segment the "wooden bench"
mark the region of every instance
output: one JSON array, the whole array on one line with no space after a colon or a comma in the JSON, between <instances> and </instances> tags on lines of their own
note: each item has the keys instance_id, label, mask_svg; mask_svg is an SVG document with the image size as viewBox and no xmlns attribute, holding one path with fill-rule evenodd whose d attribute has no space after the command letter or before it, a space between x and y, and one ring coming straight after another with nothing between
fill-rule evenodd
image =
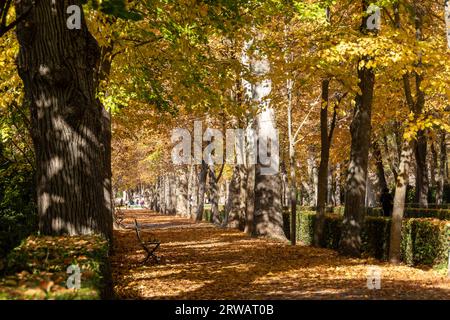
<instances>
[{"instance_id":1,"label":"wooden bench","mask_svg":"<svg viewBox=\"0 0 450 320\"><path fill-rule=\"evenodd\" d=\"M135 229L137 237L141 245L147 254L145 258L141 263L144 264L150 259L157 263L161 262L159 257L155 255L155 251L159 248L161 241L153 237L149 240L148 241L144 241L141 236L141 227L138 223L136 219L134 219L135 223Z\"/></svg>"},{"instance_id":2,"label":"wooden bench","mask_svg":"<svg viewBox=\"0 0 450 320\"><path fill-rule=\"evenodd\" d=\"M123 222L124 218L125 220L125 214L118 208L114 210L114 217L116 224L122 228L127 228L127 227Z\"/></svg>"}]
</instances>

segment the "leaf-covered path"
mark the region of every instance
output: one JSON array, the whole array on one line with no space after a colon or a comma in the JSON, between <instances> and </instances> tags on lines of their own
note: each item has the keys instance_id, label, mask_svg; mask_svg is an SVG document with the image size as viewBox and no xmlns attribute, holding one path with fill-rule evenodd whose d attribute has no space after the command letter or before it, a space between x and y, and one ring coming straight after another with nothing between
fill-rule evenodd
<instances>
[{"instance_id":1,"label":"leaf-covered path","mask_svg":"<svg viewBox=\"0 0 450 320\"><path fill-rule=\"evenodd\" d=\"M239 231L220 228L208 223L195 224L187 219L173 216L164 216L144 210L126 211L125 223L131 227L135 217L143 226L143 233L150 232L163 242L157 253L165 259L160 265L149 264L145 266L137 264L144 258L144 252L137 241L134 229L115 231L115 252L112 258L113 277L115 282L115 289L119 298L166 299L450 299L450 279L435 271L401 266L394 266L372 259L352 259L341 257L332 250L300 246L293 247L288 244L264 239L251 238ZM381 270L381 290L367 290L367 272L370 265L378 265Z\"/></svg>"}]
</instances>

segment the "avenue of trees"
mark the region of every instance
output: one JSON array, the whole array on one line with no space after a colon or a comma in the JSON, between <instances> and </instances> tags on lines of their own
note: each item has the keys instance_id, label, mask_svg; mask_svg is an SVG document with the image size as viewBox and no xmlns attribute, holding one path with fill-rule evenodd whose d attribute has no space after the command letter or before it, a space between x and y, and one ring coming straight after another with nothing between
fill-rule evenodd
<instances>
[{"instance_id":1,"label":"avenue of trees","mask_svg":"<svg viewBox=\"0 0 450 320\"><path fill-rule=\"evenodd\" d=\"M450 59L444 2L431 0L392 0L368 1L329 0L309 1L273 0L208 0L96 1L0 0L0 151L2 207L19 202L17 194L27 194L36 205L39 231L43 234L100 234L112 239L114 198L140 194L154 210L202 220L206 200L210 206L213 222L224 227L239 228L250 235L286 239L283 227L283 211L290 211L291 241L296 244L296 212L300 206L312 206L317 212L313 244L320 245L327 206L345 206L339 251L344 255L357 256L361 255L361 230L367 207L379 206L380 192L389 188L393 196L390 261L399 262L401 222L407 202L426 209L430 204L441 205L449 198L448 146L450 139ZM279 130L279 163L270 162L279 171L267 176L262 171L268 167L251 161L254 140L248 134L241 148L242 162L237 165L200 163L173 165L171 154L176 141L172 141L172 130L177 127L189 130L194 138L194 121L201 121L203 129L214 128L223 131L235 128L252 129L260 135ZM80 29L68 27L68 5L80 6ZM10 178L12 172L35 182L31 192ZM211 141L200 132L204 145L196 146L202 150Z\"/></svg>"}]
</instances>

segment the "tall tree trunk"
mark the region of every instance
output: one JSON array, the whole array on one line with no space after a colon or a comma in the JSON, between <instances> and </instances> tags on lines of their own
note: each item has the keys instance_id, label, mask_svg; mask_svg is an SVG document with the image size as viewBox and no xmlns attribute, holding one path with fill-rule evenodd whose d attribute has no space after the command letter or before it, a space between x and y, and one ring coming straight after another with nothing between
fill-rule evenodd
<instances>
[{"instance_id":1,"label":"tall tree trunk","mask_svg":"<svg viewBox=\"0 0 450 320\"><path fill-rule=\"evenodd\" d=\"M266 98L270 93L272 84L270 79L265 79L253 85L253 100L259 102L258 107L260 111L256 119L256 124L258 140L258 151L257 162L255 172L255 227L254 232L256 236L263 236L283 240L287 240L283 229L283 221L281 199L281 181L279 171L279 139L276 126L274 109L270 107L270 102ZM251 70L254 75L262 77L266 76L270 71L270 64L268 59L262 55L256 50L256 59L252 62ZM264 155L268 159L263 159Z\"/></svg>"},{"instance_id":2,"label":"tall tree trunk","mask_svg":"<svg viewBox=\"0 0 450 320\"><path fill-rule=\"evenodd\" d=\"M212 222L217 225L220 224L219 209L219 192L215 170L214 165L209 165L209 171L208 169L209 178L210 194L211 204Z\"/></svg>"},{"instance_id":3,"label":"tall tree trunk","mask_svg":"<svg viewBox=\"0 0 450 320\"><path fill-rule=\"evenodd\" d=\"M252 235L254 230L254 221L255 199L255 165L251 164L247 164L247 197L246 202L245 223L245 227L244 232L248 234L248 235Z\"/></svg>"},{"instance_id":4,"label":"tall tree trunk","mask_svg":"<svg viewBox=\"0 0 450 320\"><path fill-rule=\"evenodd\" d=\"M284 160L283 160L280 165L280 169L281 169L280 173L281 179L281 190L282 202L281 200L283 210L287 207L288 207L290 203L289 199L290 199L289 185L288 180L288 176L286 166Z\"/></svg>"},{"instance_id":5,"label":"tall tree trunk","mask_svg":"<svg viewBox=\"0 0 450 320\"><path fill-rule=\"evenodd\" d=\"M398 173L394 198L394 202L390 235L389 257L390 263L400 263L401 243L401 233L402 223L405 205L405 201L408 182L409 170L412 154L411 143L405 140L403 143Z\"/></svg>"},{"instance_id":6,"label":"tall tree trunk","mask_svg":"<svg viewBox=\"0 0 450 320\"><path fill-rule=\"evenodd\" d=\"M175 174L171 174L169 177L169 181L170 201L170 214L174 215L176 214L177 204L177 177Z\"/></svg>"},{"instance_id":7,"label":"tall tree trunk","mask_svg":"<svg viewBox=\"0 0 450 320\"><path fill-rule=\"evenodd\" d=\"M248 199L248 195L247 193L248 189L247 182L248 184L247 177L247 168L245 164L239 166L239 179L240 183L239 194L239 229L243 231L245 230L245 223L247 211L246 212L247 208L246 209Z\"/></svg>"},{"instance_id":8,"label":"tall tree trunk","mask_svg":"<svg viewBox=\"0 0 450 320\"><path fill-rule=\"evenodd\" d=\"M374 160L375 158L377 176L379 188L381 190L388 189L388 185L386 179L383 162L382 160L382 156L380 148L378 142L375 140L372 145L373 154Z\"/></svg>"},{"instance_id":9,"label":"tall tree trunk","mask_svg":"<svg viewBox=\"0 0 450 320\"><path fill-rule=\"evenodd\" d=\"M197 210L198 202L198 193L199 195L198 189L199 187L198 180L197 165L193 164L190 168L189 179L189 211L189 216L191 219L195 219Z\"/></svg>"},{"instance_id":10,"label":"tall tree trunk","mask_svg":"<svg viewBox=\"0 0 450 320\"><path fill-rule=\"evenodd\" d=\"M296 245L297 237L297 195L296 176L295 155L295 151L294 147L291 143L290 146L289 152L290 174L290 214L291 219L290 224L291 225L290 232L290 240L292 245Z\"/></svg>"},{"instance_id":11,"label":"tall tree trunk","mask_svg":"<svg viewBox=\"0 0 450 320\"><path fill-rule=\"evenodd\" d=\"M353 119L351 125L351 149L346 186L347 186L345 202L344 218L342 225L342 232L339 250L341 254L357 257L359 257L361 252L361 236L360 234L364 218L364 204L366 192L366 187L369 149L371 138L371 113L375 78L373 70L366 67L367 63L372 59L368 56L363 56L359 62L365 61L365 65L360 67L361 63L358 63L358 71L359 87L361 94L357 94L355 100L355 106ZM367 33L367 16L363 14L361 29L363 33ZM367 12L368 2L363 0L363 12Z\"/></svg>"},{"instance_id":12,"label":"tall tree trunk","mask_svg":"<svg viewBox=\"0 0 450 320\"><path fill-rule=\"evenodd\" d=\"M316 220L313 241L313 246L320 246L322 236L325 217L325 210L327 194L329 153L328 132L328 115L329 93L329 80L325 78L322 82L322 91L320 117L321 147L321 157L319 167L317 190L318 195L317 199Z\"/></svg>"},{"instance_id":13,"label":"tall tree trunk","mask_svg":"<svg viewBox=\"0 0 450 320\"><path fill-rule=\"evenodd\" d=\"M178 181L176 184L176 192L177 196L176 207L176 213L186 218L189 214L189 207L188 180L189 182L188 176L188 172L187 167L183 166L178 171Z\"/></svg>"},{"instance_id":14,"label":"tall tree trunk","mask_svg":"<svg viewBox=\"0 0 450 320\"><path fill-rule=\"evenodd\" d=\"M272 158L268 167L263 165L261 160L258 156L258 164L256 165L255 190L255 235L268 237L283 240L287 240L283 229L283 222L281 200L281 181L279 173L266 174L264 171L268 169L279 172L279 163ZM257 116L257 123L259 142L259 149L262 148L261 143L261 137L265 135L273 137L275 133L275 121L273 109L268 108ZM275 141L272 141L270 153L272 155L279 150L274 150Z\"/></svg>"},{"instance_id":15,"label":"tall tree trunk","mask_svg":"<svg viewBox=\"0 0 450 320\"><path fill-rule=\"evenodd\" d=\"M397 164L395 157L391 154L394 153L390 151L387 136L385 133L383 136L383 143L384 151L387 156L389 164L389 168L390 168L394 176L394 180L396 181L397 177L397 172L398 162ZM397 135L399 134L395 133L395 137L399 136Z\"/></svg>"},{"instance_id":16,"label":"tall tree trunk","mask_svg":"<svg viewBox=\"0 0 450 320\"><path fill-rule=\"evenodd\" d=\"M419 130L417 133L417 138L414 145L414 151L416 162L416 187L415 202L419 204L420 207L428 207L428 190L429 184L428 180L427 157L427 143L426 130ZM425 75L414 72L414 76L416 92L416 99L414 101L411 95L410 88L407 98L408 104L417 117L423 114L425 103L425 94L421 88L421 84ZM413 6L414 12L414 17L416 33L416 40L420 42L423 40L422 28L423 24L423 16L424 12L420 3L414 2ZM419 51L417 67L422 67L422 53ZM409 79L408 75L405 75L407 83L409 87Z\"/></svg>"},{"instance_id":17,"label":"tall tree trunk","mask_svg":"<svg viewBox=\"0 0 450 320\"><path fill-rule=\"evenodd\" d=\"M256 171L255 164L252 163L251 159L253 155L255 145L257 142L252 134L253 130L253 122L251 121L247 131L246 156L246 197L245 220L245 225L244 232L248 234L248 235L252 235L254 231L254 222L255 200L255 183Z\"/></svg>"},{"instance_id":18,"label":"tall tree trunk","mask_svg":"<svg viewBox=\"0 0 450 320\"><path fill-rule=\"evenodd\" d=\"M340 164L337 164L336 167L335 180L336 178L335 195L335 204L336 206L340 206L341 204L341 169Z\"/></svg>"},{"instance_id":19,"label":"tall tree trunk","mask_svg":"<svg viewBox=\"0 0 450 320\"><path fill-rule=\"evenodd\" d=\"M318 182L318 174L315 155L315 147L313 146L309 146L308 149L308 156L307 160L308 172L308 183L305 185L308 195L309 206L316 206L317 204L317 194L318 188L317 190Z\"/></svg>"},{"instance_id":20,"label":"tall tree trunk","mask_svg":"<svg viewBox=\"0 0 450 320\"><path fill-rule=\"evenodd\" d=\"M416 162L416 185L415 202L419 204L419 207L424 207L425 209L428 205L428 192L429 186L428 175L427 160L426 161L427 154L427 139L423 130L420 130L417 134L417 139L414 144L414 150Z\"/></svg>"},{"instance_id":21,"label":"tall tree trunk","mask_svg":"<svg viewBox=\"0 0 450 320\"><path fill-rule=\"evenodd\" d=\"M435 144L434 142L431 142L430 147L431 155L431 159L429 169L430 184L431 188L432 188L436 189L437 185L437 180L439 168L438 161L438 153L436 149Z\"/></svg>"},{"instance_id":22,"label":"tall tree trunk","mask_svg":"<svg viewBox=\"0 0 450 320\"><path fill-rule=\"evenodd\" d=\"M236 165L234 168L232 177L229 186L227 202L225 208L225 219L223 225L228 228L239 228L240 206L239 199L240 201L240 175L239 171L241 170L240 165Z\"/></svg>"},{"instance_id":23,"label":"tall tree trunk","mask_svg":"<svg viewBox=\"0 0 450 320\"><path fill-rule=\"evenodd\" d=\"M328 169L327 188L327 197L326 201L327 205L333 205L333 199L332 201L333 195L333 166L330 164L329 163Z\"/></svg>"},{"instance_id":24,"label":"tall tree trunk","mask_svg":"<svg viewBox=\"0 0 450 320\"><path fill-rule=\"evenodd\" d=\"M439 165L437 183L436 200L436 204L440 205L443 204L443 198L445 179L445 174L447 158L446 141L446 132L442 131L439 138L440 138L439 145L440 146L439 151Z\"/></svg>"},{"instance_id":25,"label":"tall tree trunk","mask_svg":"<svg viewBox=\"0 0 450 320\"><path fill-rule=\"evenodd\" d=\"M169 178L168 174L167 174L163 176L163 181L164 189L163 193L164 205L163 213L165 214L169 214L170 210L170 189Z\"/></svg>"},{"instance_id":26,"label":"tall tree trunk","mask_svg":"<svg viewBox=\"0 0 450 320\"><path fill-rule=\"evenodd\" d=\"M81 30L69 30L66 25L66 17L67 1L39 1L34 4L31 0L16 1L16 12L19 17L31 6L35 5L17 27L17 36L20 48L18 59L18 71L24 83L26 101L30 103L32 133L37 165L37 195L39 219L39 227L42 234L86 234L99 233L111 240L112 234L112 213L110 163L110 146L109 123L103 107L97 98L95 73L100 57L99 46L88 30L81 10ZM69 4L81 6L81 1L73 1Z\"/></svg>"},{"instance_id":27,"label":"tall tree trunk","mask_svg":"<svg viewBox=\"0 0 450 320\"><path fill-rule=\"evenodd\" d=\"M160 213L164 213L164 191L163 176L159 176L158 179L158 212Z\"/></svg>"},{"instance_id":28,"label":"tall tree trunk","mask_svg":"<svg viewBox=\"0 0 450 320\"><path fill-rule=\"evenodd\" d=\"M297 237L297 196L296 173L295 144L293 130L292 125L292 80L288 80L287 86L288 90L288 124L289 152L290 186L290 240L292 245L296 245Z\"/></svg>"},{"instance_id":29,"label":"tall tree trunk","mask_svg":"<svg viewBox=\"0 0 450 320\"><path fill-rule=\"evenodd\" d=\"M199 178L198 199L198 203L195 222L199 222L202 221L203 217L204 210L204 206L206 187L206 182L208 170L208 166L204 160L202 160L202 162L199 174Z\"/></svg>"}]
</instances>

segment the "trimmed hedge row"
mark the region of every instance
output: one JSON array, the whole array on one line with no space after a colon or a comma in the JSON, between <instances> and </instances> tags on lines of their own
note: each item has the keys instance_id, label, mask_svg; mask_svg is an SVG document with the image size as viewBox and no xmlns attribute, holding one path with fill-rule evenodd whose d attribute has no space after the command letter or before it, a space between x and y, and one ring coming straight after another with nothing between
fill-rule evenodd
<instances>
[{"instance_id":1,"label":"trimmed hedge row","mask_svg":"<svg viewBox=\"0 0 450 320\"><path fill-rule=\"evenodd\" d=\"M402 260L409 265L426 265L440 267L446 266L448 258L448 252L450 244L450 224L446 221L429 218L410 218L404 220L402 230L402 237L401 250ZM389 251L390 231L391 219L383 217L373 217L367 216L361 233L362 241L362 249L363 255L374 257L381 260L387 260ZM323 247L338 250L341 233L342 216L334 214L327 214L324 226L324 238L321 245ZM297 227L297 239L309 246L312 242L315 219L315 212L308 211L297 215L298 226ZM289 238L289 214L285 213L284 217L285 233Z\"/></svg>"},{"instance_id":2,"label":"trimmed hedge row","mask_svg":"<svg viewBox=\"0 0 450 320\"><path fill-rule=\"evenodd\" d=\"M45 236L30 236L8 254L5 274L0 280L0 299L77 299L91 299L112 298L112 282L108 257L109 246L107 241L102 237L93 235L94 236L76 236L72 237L66 236L55 237ZM71 265L78 265L81 272L81 289L68 289L66 283L69 275L66 269Z\"/></svg>"},{"instance_id":3,"label":"trimmed hedge row","mask_svg":"<svg viewBox=\"0 0 450 320\"><path fill-rule=\"evenodd\" d=\"M434 218L444 220L450 220L450 209L438 208L420 208L406 207L404 214L405 218ZM375 207L371 208L366 208L366 216L372 216L379 217L383 216L383 212L381 207ZM337 206L335 207L327 207L325 212L335 214L343 216L344 212L344 206ZM317 209L314 207L300 207L299 211L314 211Z\"/></svg>"},{"instance_id":4,"label":"trimmed hedge row","mask_svg":"<svg viewBox=\"0 0 450 320\"><path fill-rule=\"evenodd\" d=\"M441 209L419 208L405 208L404 214L405 218L434 218L442 220L450 220L450 210L446 209ZM367 215L372 216L383 216L382 208L375 207L377 208L367 208Z\"/></svg>"},{"instance_id":5,"label":"trimmed hedge row","mask_svg":"<svg viewBox=\"0 0 450 320\"><path fill-rule=\"evenodd\" d=\"M212 212L210 208L206 209L204 209L203 220L208 222L212 222ZM223 210L219 210L219 213L220 221L223 221L225 217L225 212Z\"/></svg>"}]
</instances>

